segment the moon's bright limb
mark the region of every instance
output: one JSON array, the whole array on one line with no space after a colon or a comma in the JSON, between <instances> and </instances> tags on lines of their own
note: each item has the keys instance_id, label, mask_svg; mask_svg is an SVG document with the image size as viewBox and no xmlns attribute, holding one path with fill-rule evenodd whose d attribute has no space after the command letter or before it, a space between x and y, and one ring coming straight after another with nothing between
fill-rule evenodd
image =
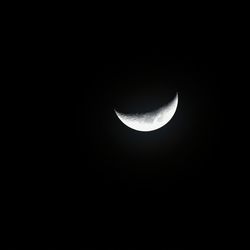
<instances>
[{"instance_id":1,"label":"moon's bright limb","mask_svg":"<svg viewBox=\"0 0 250 250\"><path fill-rule=\"evenodd\" d=\"M135 130L140 131L146 132L156 130L162 127L169 122L175 113L177 108L178 102L178 93L177 93L174 99L166 105L154 111L142 114L122 114L115 110L115 112L119 119L127 126Z\"/></svg>"}]
</instances>

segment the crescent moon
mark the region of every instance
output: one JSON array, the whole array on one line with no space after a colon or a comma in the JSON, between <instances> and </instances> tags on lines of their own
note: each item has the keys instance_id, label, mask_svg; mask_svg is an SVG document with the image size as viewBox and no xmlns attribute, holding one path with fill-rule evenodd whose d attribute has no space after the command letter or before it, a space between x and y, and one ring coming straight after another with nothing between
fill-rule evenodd
<instances>
[{"instance_id":1,"label":"crescent moon","mask_svg":"<svg viewBox=\"0 0 250 250\"><path fill-rule=\"evenodd\" d=\"M159 129L165 125L171 120L175 113L177 108L178 102L178 94L177 92L175 98L166 105L156 110L149 112L141 114L124 114L114 110L117 116L121 121L123 123L130 128L138 131L147 132Z\"/></svg>"}]
</instances>

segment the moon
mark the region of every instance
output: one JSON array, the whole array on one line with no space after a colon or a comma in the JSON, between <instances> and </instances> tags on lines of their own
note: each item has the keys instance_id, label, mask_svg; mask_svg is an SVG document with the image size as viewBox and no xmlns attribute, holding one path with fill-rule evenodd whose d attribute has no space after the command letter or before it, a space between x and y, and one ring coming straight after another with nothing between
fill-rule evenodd
<instances>
[{"instance_id":1,"label":"moon","mask_svg":"<svg viewBox=\"0 0 250 250\"><path fill-rule=\"evenodd\" d=\"M165 125L171 120L175 113L177 108L178 102L178 94L177 92L173 100L168 103L168 104L163 106L156 110L150 112L139 114L124 114L114 110L117 116L121 121L123 123L130 128L138 131L147 132L159 129Z\"/></svg>"}]
</instances>

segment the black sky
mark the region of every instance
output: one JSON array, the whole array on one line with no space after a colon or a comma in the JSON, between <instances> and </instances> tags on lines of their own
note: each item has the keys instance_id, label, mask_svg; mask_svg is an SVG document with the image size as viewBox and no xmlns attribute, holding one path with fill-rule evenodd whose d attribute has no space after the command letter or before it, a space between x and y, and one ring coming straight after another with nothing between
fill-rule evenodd
<instances>
[{"instance_id":1,"label":"black sky","mask_svg":"<svg viewBox=\"0 0 250 250\"><path fill-rule=\"evenodd\" d=\"M2 175L6 182L3 191L9 201L3 204L11 211L11 215L3 214L12 230L22 231L29 240L34 238L24 230L26 226L42 238L39 242L43 242L48 234L53 238L57 232L57 224L61 229L72 232L76 230L82 245L92 236L91 243L105 246L100 238L109 238L110 243L120 236L124 236L124 241L119 240L119 245L124 247L132 230L137 238L139 234L143 235L139 241L147 244L148 236L155 234L167 242L173 237L164 230L168 227L177 237L177 243L187 243L183 240L185 235L195 241L204 233L204 229L208 228L206 235L208 240L203 242L205 246L210 240L211 232L220 231L219 220L226 211L220 204L226 194L232 195L227 188L236 186L235 177L227 181L233 184L225 185L225 175L229 168L231 156L223 158L227 153L225 142L222 138L222 131L231 140L232 130L222 125L225 115L229 113L228 120L232 120L231 111L234 105L224 101L224 97L232 98L224 92L231 82L219 79L219 73L231 77L231 72L222 66L228 58L231 65L231 52L235 44L228 46L230 39L222 39L226 27L232 37L231 26L222 14L226 12L225 5L220 11L218 6L207 2L204 6L192 6L188 1L189 9L183 9L184 15L180 11L179 5L173 16L171 7L157 7L157 11L135 10L136 21L132 20L130 12L118 6L108 6L97 12L98 3L94 3L93 13L85 6L78 9L79 13L75 14L77 7L70 14L57 8L53 10L53 24L48 18L46 13L39 19L41 23L48 22L48 27L43 28L45 36L36 24L28 32L30 39L25 33L13 39L24 55L17 59L21 70L31 76L31 84L26 93L36 99L41 90L42 102L39 100L45 120L35 105L28 101L28 105L35 108L30 115L32 121L28 124L22 114L25 110L16 105L21 111L21 117L15 118L14 124L25 139L9 141L17 148L24 149L20 156L13 153L9 160L16 159L17 163L7 162L8 176ZM170 122L158 130L146 133L136 131L127 127L117 118L114 109L124 113L138 113L152 111L171 101L177 92L179 98L177 110ZM60 100L64 100L69 104L67 97L59 92L62 88L67 89L76 87L76 122L73 143L66 141L65 135L70 129L71 119L63 115L63 121L57 117L60 110L65 112ZM31 132L34 142L27 140L25 132L21 131L22 125L36 130ZM15 82L23 88L28 78L24 78L15 71L11 72L19 78ZM54 110L46 98L51 92L56 105ZM24 146L23 140L32 146L35 154ZM9 219L22 218L22 224L17 220L12 224ZM215 16L214 9L219 12L220 23ZM236 164L231 172L235 175L239 164ZM239 89L237 81L232 84L234 90ZM25 59L36 69L26 66ZM20 90L21 103L26 101ZM27 217L31 217L32 225L27 224ZM78 225L67 226L67 220ZM66 238L60 236L59 242L63 243ZM32 57L26 56L26 46ZM42 233L38 232L35 228L42 228ZM49 111L43 109L46 103ZM51 91L56 82L55 92ZM117 20L123 11L124 16ZM64 125L67 118L70 124ZM53 221L57 216L59 223ZM227 12L234 17L234 12ZM207 227L212 224L212 231ZM15 62L14 56L9 58ZM56 140L55 134L61 138ZM12 241L16 237L11 234ZM33 18L28 21L33 24ZM37 86L37 92L32 86ZM11 87L16 90L12 82ZM140 18L141 13L146 15ZM230 221L230 215L226 220Z\"/></svg>"},{"instance_id":2,"label":"black sky","mask_svg":"<svg viewBox=\"0 0 250 250\"><path fill-rule=\"evenodd\" d=\"M210 40L194 43L189 41L176 43L166 38L162 40L144 42L138 39L133 41L124 39L112 43L107 41L100 43L96 40L78 51L74 78L77 82L76 119L76 133L78 145L78 154L76 170L76 180L77 188L86 190L91 194L125 195L132 196L163 193L171 196L180 195L184 197L188 192L197 197L206 193L215 193L219 170L218 166L221 162L218 153L220 149L220 103L221 87L216 79L220 58L218 46L212 44ZM176 114L170 122L161 129L148 133L143 133L132 130L123 125L113 112L114 108L124 113L128 113L149 111L157 108L171 100L177 91L179 95L179 102Z\"/></svg>"}]
</instances>

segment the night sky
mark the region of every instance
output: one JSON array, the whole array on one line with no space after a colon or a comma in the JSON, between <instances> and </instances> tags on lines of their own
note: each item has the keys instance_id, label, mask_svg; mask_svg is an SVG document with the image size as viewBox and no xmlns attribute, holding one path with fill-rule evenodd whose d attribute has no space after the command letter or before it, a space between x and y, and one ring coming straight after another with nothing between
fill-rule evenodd
<instances>
[{"instance_id":1,"label":"night sky","mask_svg":"<svg viewBox=\"0 0 250 250\"><path fill-rule=\"evenodd\" d=\"M165 33L162 37L152 35L149 40L140 35L135 38L131 35L119 37L106 35L106 40L93 39L89 45L78 48L74 65L73 79L77 84L76 118L77 160L71 182L75 201L79 196L78 206L88 208L87 217L104 222L99 233L103 233L110 222L118 233L125 227L133 231L142 230L157 231L157 236L168 239L173 237L165 233L159 228L167 228L185 246L184 237L194 242L201 239L207 239L203 243L210 241L210 232L220 232L218 224L223 213L221 206L227 189L224 175L229 169L225 162L225 142L221 139L226 130L222 125L225 114L225 106L223 102L225 95L225 82L217 79L222 71L223 54L218 36L199 33L192 34L188 32L172 39ZM174 98L177 91L179 98L177 110L170 122L160 129L146 133L133 130L124 125L116 116L114 109L124 113L139 113L154 110L166 104Z\"/></svg>"},{"instance_id":2,"label":"night sky","mask_svg":"<svg viewBox=\"0 0 250 250\"><path fill-rule=\"evenodd\" d=\"M228 122L241 124L237 119L241 114L234 112L237 94L229 95L227 91L231 85L235 91L240 89L237 83L219 79L219 75L230 78L232 73L225 63L232 64L232 51L235 45L228 44L234 34L230 33L231 37L222 39L226 28L231 31L231 27L221 13L227 12L225 5L218 16L221 22L217 21L213 12L208 7L220 11L217 5L190 6L194 14L184 8L185 16L181 14L178 6L176 15L170 16L173 10L169 7L162 7L162 14L143 11L141 7L135 14L137 22L132 21L130 13L125 10L120 22L103 8L97 14L98 3L94 3L93 15L86 6L79 8L79 14L73 14L77 7L69 14L57 8L53 10L54 23L49 21L46 12L40 22L48 21L48 27L43 28L45 35L36 24L28 31L30 38L24 35L12 38L24 55L16 60L27 78L15 71L11 72L18 78L16 82L23 88L26 95L38 100L41 111L20 92L21 102L16 105L22 115L14 118L17 133L23 136L22 140L10 140L16 149L22 148L20 156L13 153L6 166L8 175L2 175L6 183L2 192L9 198L3 204L12 214L3 214L10 227L30 240L35 238L25 231L25 226L41 237L40 243L49 235L53 238L58 231L56 226L63 230L76 231L82 244L91 236L91 242L99 244L105 250L101 237L113 240L123 235L124 241L118 240L121 247L133 230L136 239L142 234L141 242L147 244L148 235L155 234L164 241L172 238L167 229L178 237L177 242L185 243L184 236L195 241L203 235L208 239L202 243L210 242L211 234L217 231L220 238L220 219L228 210L229 205L221 206L224 197L236 192L236 174L239 170L240 160L230 168L232 156L226 149L237 145L232 142L232 134L242 129L223 125L226 116ZM141 132L133 130L123 124L116 115L114 109L125 114L141 113L153 111L169 103L175 96L178 92L178 107L172 119L160 129L149 132ZM61 90L67 90L72 87L76 94L76 124L66 117L64 107L71 104ZM20 105L24 102L34 109L29 115L32 121L28 124L24 115L26 109ZM110 6L109 11L119 16L124 7ZM21 131L22 126L31 131L32 141L26 139L26 132ZM31 88L22 86L27 79L31 81ZM61 233L58 242L64 243L66 238ZM51 105L46 95L51 95L55 106ZM67 134L73 135L73 141L66 141ZM230 170L234 175L231 179L225 177ZM26 147L23 141L31 145L31 151ZM67 226L68 220L78 225ZM25 44L24 48L18 44L21 39ZM13 224L8 221L12 218L17 221ZM146 18L139 17L139 13L144 13ZM224 219L231 223L230 215ZM31 56L26 56L26 46ZM234 12L228 12L235 20ZM19 222L14 218L21 218L24 222ZM17 92L11 81L10 87ZM26 65L25 60L36 70ZM29 217L32 222L31 226L27 222ZM71 126L77 130L71 133ZM57 17L57 12L65 19ZM63 119L58 119L61 111ZM16 59L9 56L15 64ZM12 164L12 158L18 162ZM42 228L41 233L35 228ZM225 134L229 142L225 142ZM15 236L10 234L13 241ZM39 93L42 99L37 98Z\"/></svg>"},{"instance_id":3,"label":"night sky","mask_svg":"<svg viewBox=\"0 0 250 250\"><path fill-rule=\"evenodd\" d=\"M123 41L117 44L106 42L100 46L96 41L86 49L82 49L77 56L79 64L75 68L74 78L77 82L76 121L77 150L76 184L78 189L82 189L89 195L95 194L101 195L124 195L135 197L140 193L141 195L154 194L161 194L186 197L189 193L194 197L215 192L215 185L218 175L220 140L220 103L221 88L216 79L219 58L217 49L208 42L199 45L186 43L184 47L180 43L174 44L165 40L154 43ZM147 112L158 108L172 100L177 91L179 95L179 101L176 113L170 122L161 129L146 133L135 131L125 126L115 115L114 109L124 113Z\"/></svg>"}]
</instances>

